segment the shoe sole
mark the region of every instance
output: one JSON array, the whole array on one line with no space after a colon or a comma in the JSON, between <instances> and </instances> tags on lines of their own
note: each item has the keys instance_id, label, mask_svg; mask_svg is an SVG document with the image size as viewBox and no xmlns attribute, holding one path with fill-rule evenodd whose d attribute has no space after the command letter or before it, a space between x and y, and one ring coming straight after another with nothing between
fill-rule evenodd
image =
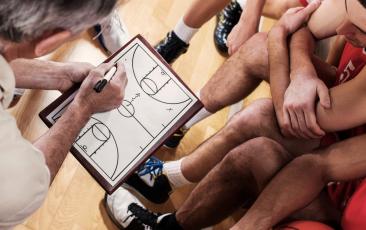
<instances>
[{"instance_id":1,"label":"shoe sole","mask_svg":"<svg viewBox=\"0 0 366 230\"><path fill-rule=\"evenodd\" d=\"M179 148L177 147L179 146L173 147L163 144L163 147L171 150Z\"/></svg>"},{"instance_id":2,"label":"shoe sole","mask_svg":"<svg viewBox=\"0 0 366 230\"><path fill-rule=\"evenodd\" d=\"M112 221L114 225L115 224L119 229L125 229L114 217L111 210L110 209L107 202L107 196L109 195L105 194L104 199L104 204L107 214Z\"/></svg>"},{"instance_id":3,"label":"shoe sole","mask_svg":"<svg viewBox=\"0 0 366 230\"><path fill-rule=\"evenodd\" d=\"M161 203L154 202L150 200L141 193L138 190L131 186L126 183L124 183L120 186L130 191L131 192L132 192L146 201L147 201L154 204L163 204L169 200L169 198L165 201ZM172 191L168 193L169 197L173 191Z\"/></svg>"}]
</instances>

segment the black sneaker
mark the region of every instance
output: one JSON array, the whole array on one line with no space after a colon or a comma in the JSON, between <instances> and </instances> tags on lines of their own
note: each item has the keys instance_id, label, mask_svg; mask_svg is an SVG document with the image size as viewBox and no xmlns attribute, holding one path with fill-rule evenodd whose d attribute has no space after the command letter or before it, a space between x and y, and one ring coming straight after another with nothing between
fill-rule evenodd
<instances>
[{"instance_id":1,"label":"black sneaker","mask_svg":"<svg viewBox=\"0 0 366 230\"><path fill-rule=\"evenodd\" d=\"M242 10L239 4L234 0L232 0L231 3L226 6L217 16L217 22L214 33L214 42L217 49L221 54L226 55L228 54L228 48L226 44L227 42L227 38L233 28L239 21L242 11Z\"/></svg>"},{"instance_id":2,"label":"black sneaker","mask_svg":"<svg viewBox=\"0 0 366 230\"><path fill-rule=\"evenodd\" d=\"M175 31L170 31L164 39L159 42L155 47L156 51L164 58L166 62L171 64L172 63L181 55L187 52L187 50L189 46L189 44L187 44L178 37L174 32Z\"/></svg>"},{"instance_id":3,"label":"black sneaker","mask_svg":"<svg viewBox=\"0 0 366 230\"><path fill-rule=\"evenodd\" d=\"M152 230L156 227L159 215L148 211L139 200L135 197L128 191L120 187L111 195L105 195L104 202L106 209L108 215L114 223L119 229L134 230Z\"/></svg>"},{"instance_id":4,"label":"black sneaker","mask_svg":"<svg viewBox=\"0 0 366 230\"><path fill-rule=\"evenodd\" d=\"M167 177L162 173L163 165L164 163L155 157L150 157L148 161L145 162L136 173L132 174L122 186L127 189L130 189L135 191L151 202L159 204L166 202L169 198L170 193L172 192L172 188Z\"/></svg>"},{"instance_id":5,"label":"black sneaker","mask_svg":"<svg viewBox=\"0 0 366 230\"><path fill-rule=\"evenodd\" d=\"M164 214L154 213L146 209L142 203L128 191L120 187L111 195L106 195L104 201L107 213L112 220L120 229L135 230L183 230L179 224L176 219L175 215L170 213Z\"/></svg>"},{"instance_id":6,"label":"black sneaker","mask_svg":"<svg viewBox=\"0 0 366 230\"><path fill-rule=\"evenodd\" d=\"M168 148L175 148L179 145L181 140L182 140L186 133L187 133L188 129L182 129L182 128L178 130L164 142L164 146Z\"/></svg>"}]
</instances>

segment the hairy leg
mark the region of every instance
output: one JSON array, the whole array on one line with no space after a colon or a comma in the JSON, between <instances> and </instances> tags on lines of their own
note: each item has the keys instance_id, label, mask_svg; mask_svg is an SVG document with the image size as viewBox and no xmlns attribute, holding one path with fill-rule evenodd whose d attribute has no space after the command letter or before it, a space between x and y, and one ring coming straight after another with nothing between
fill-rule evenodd
<instances>
[{"instance_id":1,"label":"hairy leg","mask_svg":"<svg viewBox=\"0 0 366 230\"><path fill-rule=\"evenodd\" d=\"M265 33L258 33L251 38L233 55L222 65L200 91L200 98L205 107L209 112L213 113L227 106L235 103L241 100L250 94L259 84L263 80L268 80L268 55L266 42L267 36Z\"/></svg>"},{"instance_id":2,"label":"hairy leg","mask_svg":"<svg viewBox=\"0 0 366 230\"><path fill-rule=\"evenodd\" d=\"M364 153L366 135L362 135L334 144L327 148L318 150L311 153L303 155L295 159L279 172L271 181L245 216L238 223L238 229L268 229L299 208L303 207L316 197L323 188L331 181L349 181L366 176L366 156Z\"/></svg>"},{"instance_id":3,"label":"hairy leg","mask_svg":"<svg viewBox=\"0 0 366 230\"><path fill-rule=\"evenodd\" d=\"M236 209L244 204L244 203L254 201L257 195L264 187L270 178L284 165L292 158L291 154L279 144L271 139L260 137L248 141L229 152L225 158L215 167L203 179L192 192L184 204L176 213L176 217L181 226L185 229L200 229L217 223L226 217Z\"/></svg>"},{"instance_id":4,"label":"hairy leg","mask_svg":"<svg viewBox=\"0 0 366 230\"><path fill-rule=\"evenodd\" d=\"M230 3L230 0L196 0L190 7L183 17L185 24L193 28L199 28L205 23L208 21L225 7L226 5Z\"/></svg>"},{"instance_id":5,"label":"hairy leg","mask_svg":"<svg viewBox=\"0 0 366 230\"><path fill-rule=\"evenodd\" d=\"M251 139L258 137L267 137L272 139L279 143L292 153L293 152L299 154L298 149L302 149L303 152L307 152L319 146L319 140L307 140L285 139L280 133L274 111L272 101L269 99L261 99L263 100L258 100L237 114L229 121L225 127L212 137L201 145L193 152L182 161L182 172L185 178L192 182L198 182L218 163L233 149L238 146Z\"/></svg>"},{"instance_id":6,"label":"hairy leg","mask_svg":"<svg viewBox=\"0 0 366 230\"><path fill-rule=\"evenodd\" d=\"M236 53L227 59L227 61L221 66L200 91L200 98L206 110L212 113L214 113L227 106L238 102L250 94L259 84L262 80L269 81L268 70L267 33L257 33L244 43ZM335 74L335 68L325 62L314 56L313 62L317 72L322 79L327 83L331 82L334 78Z\"/></svg>"}]
</instances>

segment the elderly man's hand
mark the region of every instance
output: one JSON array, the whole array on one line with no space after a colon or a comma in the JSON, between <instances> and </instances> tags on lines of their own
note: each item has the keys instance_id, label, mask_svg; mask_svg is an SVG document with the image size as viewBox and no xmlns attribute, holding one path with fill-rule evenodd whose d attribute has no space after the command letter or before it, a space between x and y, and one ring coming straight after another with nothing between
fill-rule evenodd
<instances>
[{"instance_id":1,"label":"elderly man's hand","mask_svg":"<svg viewBox=\"0 0 366 230\"><path fill-rule=\"evenodd\" d=\"M95 68L92 64L84 62L70 62L68 63L59 63L61 66L61 73L63 77L60 79L58 90L62 92L64 92L67 90L76 83L82 82L89 74L91 70Z\"/></svg>"},{"instance_id":2,"label":"elderly man's hand","mask_svg":"<svg viewBox=\"0 0 366 230\"><path fill-rule=\"evenodd\" d=\"M320 6L321 2L320 0L313 0L308 6L304 7L300 7L290 8L279 20L276 25L276 26L280 26L285 28L286 32L289 34L291 34L298 30L308 19L311 14Z\"/></svg>"},{"instance_id":3,"label":"elderly man's hand","mask_svg":"<svg viewBox=\"0 0 366 230\"><path fill-rule=\"evenodd\" d=\"M113 67L113 63L105 63L92 70L82 84L77 95L76 96L74 102L75 103L86 112L90 114L90 115L95 113L108 111L116 108L120 106L123 100L124 96L125 88L127 83L127 79L125 71L123 64L119 63L117 65L117 70L114 76L110 82L106 85L102 92L96 93L93 88L98 81L102 79L107 72Z\"/></svg>"}]
</instances>

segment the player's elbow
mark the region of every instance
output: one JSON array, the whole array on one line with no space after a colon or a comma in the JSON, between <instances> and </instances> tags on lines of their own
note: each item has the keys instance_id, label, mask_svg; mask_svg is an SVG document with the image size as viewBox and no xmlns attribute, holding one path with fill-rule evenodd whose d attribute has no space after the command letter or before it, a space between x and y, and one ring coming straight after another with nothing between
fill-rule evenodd
<instances>
[{"instance_id":1,"label":"player's elbow","mask_svg":"<svg viewBox=\"0 0 366 230\"><path fill-rule=\"evenodd\" d=\"M339 128L340 122L338 122L334 119L336 118L332 112L331 110L326 109L318 102L316 106L316 117L317 123L322 130L327 133L332 132L339 130Z\"/></svg>"}]
</instances>

